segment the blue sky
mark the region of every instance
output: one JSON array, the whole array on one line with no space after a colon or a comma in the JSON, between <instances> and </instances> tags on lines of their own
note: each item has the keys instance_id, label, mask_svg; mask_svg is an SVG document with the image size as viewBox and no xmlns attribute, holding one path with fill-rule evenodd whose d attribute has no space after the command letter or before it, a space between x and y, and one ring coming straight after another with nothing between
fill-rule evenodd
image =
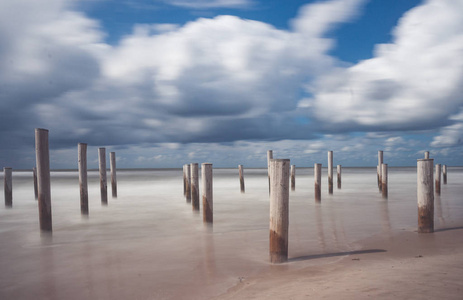
<instances>
[{"instance_id":1,"label":"blue sky","mask_svg":"<svg viewBox=\"0 0 463 300\"><path fill-rule=\"evenodd\" d=\"M17 168L31 168L34 164L34 127L50 129L51 168L76 168L77 142L89 143L89 168L97 167L97 147L104 147L117 153L119 167L179 167L185 163L209 161L220 167L233 167L240 164L250 167L265 167L267 149L273 149L276 157L289 158L298 166L311 166L315 163L325 163L327 150L334 150L335 163L347 166L375 166L377 150L385 150L385 160L391 165L415 165L425 150L429 150L437 163L463 166L463 20L458 12L463 11L463 0L387 0L266 1L250 0L54 0L42 2L31 0L8 0L0 2L0 100L3 118L0 122L0 164Z\"/></svg>"}]
</instances>

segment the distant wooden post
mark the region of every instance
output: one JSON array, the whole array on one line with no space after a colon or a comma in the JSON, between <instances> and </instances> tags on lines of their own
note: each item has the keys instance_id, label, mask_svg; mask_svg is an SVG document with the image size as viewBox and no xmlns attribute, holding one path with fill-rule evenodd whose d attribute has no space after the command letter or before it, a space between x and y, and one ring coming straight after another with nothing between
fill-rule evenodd
<instances>
[{"instance_id":1,"label":"distant wooden post","mask_svg":"<svg viewBox=\"0 0 463 300\"><path fill-rule=\"evenodd\" d=\"M295 165L291 165L290 173L291 175L291 190L294 191L295 191L295 175L296 175L295 173L296 169Z\"/></svg>"},{"instance_id":2,"label":"distant wooden post","mask_svg":"<svg viewBox=\"0 0 463 300\"><path fill-rule=\"evenodd\" d=\"M425 159L429 159L429 155L430 155L429 151L425 151L424 156Z\"/></svg>"},{"instance_id":3,"label":"distant wooden post","mask_svg":"<svg viewBox=\"0 0 463 300\"><path fill-rule=\"evenodd\" d=\"M187 164L183 165L183 188L184 196L186 196L187 184L187 165L185 165Z\"/></svg>"},{"instance_id":4,"label":"distant wooden post","mask_svg":"<svg viewBox=\"0 0 463 300\"><path fill-rule=\"evenodd\" d=\"M337 188L340 189L341 189L341 177L342 167L341 165L337 165Z\"/></svg>"},{"instance_id":5,"label":"distant wooden post","mask_svg":"<svg viewBox=\"0 0 463 300\"><path fill-rule=\"evenodd\" d=\"M79 179L80 195L80 199L81 215L89 215L88 198L88 192L87 169L87 144L83 143L78 143L78 163Z\"/></svg>"},{"instance_id":6,"label":"distant wooden post","mask_svg":"<svg viewBox=\"0 0 463 300\"><path fill-rule=\"evenodd\" d=\"M106 155L105 148L100 148L98 149L99 159L99 169L100 181L101 201L102 205L106 205L108 204L107 193L107 185L106 164Z\"/></svg>"},{"instance_id":7,"label":"distant wooden post","mask_svg":"<svg viewBox=\"0 0 463 300\"><path fill-rule=\"evenodd\" d=\"M5 206L8 207L12 207L12 168L10 167L4 167L3 171L4 175L4 194Z\"/></svg>"},{"instance_id":8,"label":"distant wooden post","mask_svg":"<svg viewBox=\"0 0 463 300\"><path fill-rule=\"evenodd\" d=\"M322 164L318 164L316 162L314 165L314 184L315 198L315 202L321 202L321 176Z\"/></svg>"},{"instance_id":9,"label":"distant wooden post","mask_svg":"<svg viewBox=\"0 0 463 300\"><path fill-rule=\"evenodd\" d=\"M435 167L435 190L438 195L442 194L441 193L441 164L436 164Z\"/></svg>"},{"instance_id":10,"label":"distant wooden post","mask_svg":"<svg viewBox=\"0 0 463 300\"><path fill-rule=\"evenodd\" d=\"M238 166L239 170L239 175L240 185L240 189L241 193L245 193L245 186L243 174L243 165L240 165Z\"/></svg>"},{"instance_id":11,"label":"distant wooden post","mask_svg":"<svg viewBox=\"0 0 463 300\"><path fill-rule=\"evenodd\" d=\"M191 195L192 209L195 211L199 211L200 207L199 198L199 189L198 168L198 163L191 163Z\"/></svg>"},{"instance_id":12,"label":"distant wooden post","mask_svg":"<svg viewBox=\"0 0 463 300\"><path fill-rule=\"evenodd\" d=\"M33 170L33 176L34 190L35 200L38 200L38 195L37 178L37 171L36 167L33 167L32 172Z\"/></svg>"},{"instance_id":13,"label":"distant wooden post","mask_svg":"<svg viewBox=\"0 0 463 300\"><path fill-rule=\"evenodd\" d=\"M418 233L430 233L434 232L434 202L433 179L433 159L418 159L417 164L417 191L418 213Z\"/></svg>"},{"instance_id":14,"label":"distant wooden post","mask_svg":"<svg viewBox=\"0 0 463 300\"><path fill-rule=\"evenodd\" d=\"M382 189L381 187L382 194L382 198L387 199L388 197L388 164L383 164L385 163L381 164L381 173Z\"/></svg>"},{"instance_id":15,"label":"distant wooden post","mask_svg":"<svg viewBox=\"0 0 463 300\"><path fill-rule=\"evenodd\" d=\"M268 170L268 174L269 190L269 196L270 194L270 185L271 187L270 182L270 160L273 159L273 150L268 150L267 153Z\"/></svg>"},{"instance_id":16,"label":"distant wooden post","mask_svg":"<svg viewBox=\"0 0 463 300\"><path fill-rule=\"evenodd\" d=\"M51 199L50 176L49 147L48 129L35 128L35 139L36 161L37 172L38 192L38 205L39 211L40 229L43 231L52 231L52 216Z\"/></svg>"},{"instance_id":17,"label":"distant wooden post","mask_svg":"<svg viewBox=\"0 0 463 300\"><path fill-rule=\"evenodd\" d=\"M329 194L333 194L333 151L328 151L328 186Z\"/></svg>"},{"instance_id":18,"label":"distant wooden post","mask_svg":"<svg viewBox=\"0 0 463 300\"><path fill-rule=\"evenodd\" d=\"M111 178L112 196L113 198L117 198L117 184L116 165L116 157L115 152L110 152L110 168Z\"/></svg>"},{"instance_id":19,"label":"distant wooden post","mask_svg":"<svg viewBox=\"0 0 463 300\"><path fill-rule=\"evenodd\" d=\"M383 152L384 151L380 150L378 152L378 157L377 174L377 181L380 192L382 187L381 172L382 174L381 166L383 163Z\"/></svg>"},{"instance_id":20,"label":"distant wooden post","mask_svg":"<svg viewBox=\"0 0 463 300\"><path fill-rule=\"evenodd\" d=\"M443 183L443 184L447 184L447 165L443 165L442 167Z\"/></svg>"},{"instance_id":21,"label":"distant wooden post","mask_svg":"<svg viewBox=\"0 0 463 300\"><path fill-rule=\"evenodd\" d=\"M287 261L288 257L288 236L289 214L289 177L290 159L272 159L270 162L270 184L271 182L270 202L270 263L281 263Z\"/></svg>"},{"instance_id":22,"label":"distant wooden post","mask_svg":"<svg viewBox=\"0 0 463 300\"><path fill-rule=\"evenodd\" d=\"M191 203L191 165L189 164L188 163L186 169L187 173L187 177L186 192L186 201L187 203Z\"/></svg>"},{"instance_id":23,"label":"distant wooden post","mask_svg":"<svg viewBox=\"0 0 463 300\"><path fill-rule=\"evenodd\" d=\"M211 163L202 163L201 169L202 175L202 192L203 214L203 223L213 223L213 171Z\"/></svg>"}]
</instances>

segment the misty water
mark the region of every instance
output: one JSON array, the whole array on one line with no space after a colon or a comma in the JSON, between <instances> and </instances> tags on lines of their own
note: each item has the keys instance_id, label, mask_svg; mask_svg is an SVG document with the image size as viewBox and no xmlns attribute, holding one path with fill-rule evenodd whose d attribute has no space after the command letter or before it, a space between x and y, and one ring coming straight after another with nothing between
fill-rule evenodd
<instances>
[{"instance_id":1,"label":"misty water","mask_svg":"<svg viewBox=\"0 0 463 300\"><path fill-rule=\"evenodd\" d=\"M32 172L13 171L13 208L0 208L0 299L202 299L223 293L232 286L249 277L278 268L282 270L304 268L313 265L334 263L343 258L345 252L362 250L362 240L375 236L381 239L392 238L394 231L415 231L417 226L416 168L389 167L389 198L383 200L377 186L376 168L342 168L342 189L337 189L335 179L333 196L328 194L327 169L323 169L321 204L314 203L314 187L313 168L297 168L296 173L296 190L290 192L289 253L290 262L282 265L272 266L268 258L269 212L267 169L244 169L246 193L241 195L237 169L213 169L214 223L212 227L203 225L202 213L195 213L183 196L182 169L152 170L119 170L117 174L118 182L118 198L111 198L111 187L108 179L108 206L101 206L98 171L89 171L89 217L82 217L80 213L80 201L77 171L52 171L52 197L53 235L40 235L37 202L34 198ZM448 185L442 185L441 195L435 197L435 229L445 229L463 226L463 167L448 167ZM303 257L314 258L298 260Z\"/></svg>"}]
</instances>

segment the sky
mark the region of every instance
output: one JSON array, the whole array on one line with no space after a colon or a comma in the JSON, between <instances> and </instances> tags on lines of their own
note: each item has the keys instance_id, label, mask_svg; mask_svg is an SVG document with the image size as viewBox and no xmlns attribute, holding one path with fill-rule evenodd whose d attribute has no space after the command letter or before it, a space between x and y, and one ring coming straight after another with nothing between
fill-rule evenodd
<instances>
[{"instance_id":1,"label":"sky","mask_svg":"<svg viewBox=\"0 0 463 300\"><path fill-rule=\"evenodd\" d=\"M378 150L384 150L384 161L392 166L412 166L429 150L436 163L463 166L463 0L360 0L286 1L268 0L2 0L0 7L0 165L19 169L30 169L35 165L34 128L49 129L51 168L56 169L77 169L77 143L88 143L88 168L97 168L98 147L106 147L107 152L115 151L119 168L179 168L189 162L211 162L217 167L266 167L266 151L272 149L276 158L289 158L295 166L308 167L316 163L326 164L328 150L334 151L334 163L346 166L376 166Z\"/></svg>"}]
</instances>

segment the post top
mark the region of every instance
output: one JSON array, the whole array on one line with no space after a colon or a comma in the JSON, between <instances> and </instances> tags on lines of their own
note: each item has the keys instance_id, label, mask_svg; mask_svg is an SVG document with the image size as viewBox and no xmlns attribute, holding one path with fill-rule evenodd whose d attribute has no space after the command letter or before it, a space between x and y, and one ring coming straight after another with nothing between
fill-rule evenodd
<instances>
[{"instance_id":1,"label":"post top","mask_svg":"<svg viewBox=\"0 0 463 300\"><path fill-rule=\"evenodd\" d=\"M35 128L35 131L43 131L47 132L50 130L46 129L40 128Z\"/></svg>"},{"instance_id":2,"label":"post top","mask_svg":"<svg viewBox=\"0 0 463 300\"><path fill-rule=\"evenodd\" d=\"M12 167L4 167L4 169L12 169Z\"/></svg>"},{"instance_id":3,"label":"post top","mask_svg":"<svg viewBox=\"0 0 463 300\"><path fill-rule=\"evenodd\" d=\"M212 165L212 163L211 163L205 162L207 163L202 163L202 165Z\"/></svg>"},{"instance_id":4,"label":"post top","mask_svg":"<svg viewBox=\"0 0 463 300\"><path fill-rule=\"evenodd\" d=\"M78 143L78 145L87 145L87 143Z\"/></svg>"},{"instance_id":5,"label":"post top","mask_svg":"<svg viewBox=\"0 0 463 300\"><path fill-rule=\"evenodd\" d=\"M279 162L288 162L291 160L289 159L270 159L270 161Z\"/></svg>"},{"instance_id":6,"label":"post top","mask_svg":"<svg viewBox=\"0 0 463 300\"><path fill-rule=\"evenodd\" d=\"M435 159L429 158L430 159L423 158L421 159L417 159L417 161L432 161Z\"/></svg>"}]
</instances>

